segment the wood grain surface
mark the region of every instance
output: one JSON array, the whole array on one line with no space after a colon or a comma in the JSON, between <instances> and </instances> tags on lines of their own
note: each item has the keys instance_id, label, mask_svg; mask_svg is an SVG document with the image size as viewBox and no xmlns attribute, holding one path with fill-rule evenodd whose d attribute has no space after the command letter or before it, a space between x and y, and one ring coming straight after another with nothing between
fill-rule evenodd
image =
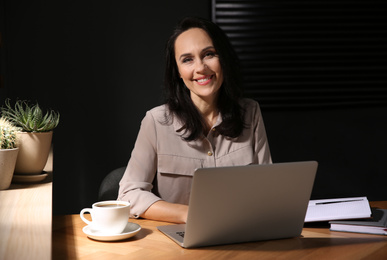
<instances>
[{"instance_id":1,"label":"wood grain surface","mask_svg":"<svg viewBox=\"0 0 387 260\"><path fill-rule=\"evenodd\" d=\"M126 240L114 242L101 242L90 239L83 233L82 229L86 224L80 219L79 215L67 215L65 216L54 216L53 223L53 259L156 259L352 259L387 259L387 236L382 236L340 232L331 232L326 224L304 227L301 237L296 238L217 246L194 249L183 249L157 230L157 226L167 223L140 219L129 219L142 226L142 230L135 236ZM372 202L371 205L386 208L387 202Z\"/></svg>"},{"instance_id":2,"label":"wood grain surface","mask_svg":"<svg viewBox=\"0 0 387 260\"><path fill-rule=\"evenodd\" d=\"M12 183L9 189L0 191L0 260L19 260L23 259L34 260L34 259L41 260L51 259L52 239L51 240L52 230L52 152L44 169L48 175L44 180L38 183Z\"/></svg>"}]
</instances>

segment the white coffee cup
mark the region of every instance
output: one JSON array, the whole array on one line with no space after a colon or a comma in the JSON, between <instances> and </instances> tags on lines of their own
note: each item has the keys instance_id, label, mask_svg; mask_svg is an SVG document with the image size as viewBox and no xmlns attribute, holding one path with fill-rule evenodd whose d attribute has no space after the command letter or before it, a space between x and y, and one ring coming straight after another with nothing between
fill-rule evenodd
<instances>
[{"instance_id":1,"label":"white coffee cup","mask_svg":"<svg viewBox=\"0 0 387 260\"><path fill-rule=\"evenodd\" d=\"M122 233L128 223L130 211L130 203L125 201L100 201L102 202L97 202L92 205L92 208L85 208L81 210L80 215L81 219L87 224L89 225L92 230L100 231L107 234L117 234ZM92 221L87 220L83 215L88 211L91 215Z\"/></svg>"}]
</instances>

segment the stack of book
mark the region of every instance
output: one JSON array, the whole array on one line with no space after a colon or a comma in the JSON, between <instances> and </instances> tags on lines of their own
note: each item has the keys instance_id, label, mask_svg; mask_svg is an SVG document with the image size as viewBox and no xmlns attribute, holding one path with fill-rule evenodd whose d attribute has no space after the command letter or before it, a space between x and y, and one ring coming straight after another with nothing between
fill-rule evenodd
<instances>
[{"instance_id":1,"label":"stack of book","mask_svg":"<svg viewBox=\"0 0 387 260\"><path fill-rule=\"evenodd\" d=\"M334 231L338 231L362 233L387 235L387 209L371 209L367 197L354 197L352 198L326 199L322 200L310 200L305 218L305 222L329 221L330 225L331 225L330 230Z\"/></svg>"},{"instance_id":2,"label":"stack of book","mask_svg":"<svg viewBox=\"0 0 387 260\"><path fill-rule=\"evenodd\" d=\"M387 235L387 209L372 209L372 218L370 219L355 220L341 221L331 221L329 222L331 226L329 230L336 231L343 231L348 232L365 233L372 234Z\"/></svg>"}]
</instances>

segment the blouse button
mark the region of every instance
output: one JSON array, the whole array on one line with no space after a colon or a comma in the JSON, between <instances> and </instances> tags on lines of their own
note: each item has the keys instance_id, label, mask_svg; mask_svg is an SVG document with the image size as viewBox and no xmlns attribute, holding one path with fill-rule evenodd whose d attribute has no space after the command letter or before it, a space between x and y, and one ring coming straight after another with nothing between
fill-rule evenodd
<instances>
[{"instance_id":1,"label":"blouse button","mask_svg":"<svg viewBox=\"0 0 387 260\"><path fill-rule=\"evenodd\" d=\"M213 129L212 127L212 131L215 132L216 130L215 126Z\"/></svg>"},{"instance_id":2,"label":"blouse button","mask_svg":"<svg viewBox=\"0 0 387 260\"><path fill-rule=\"evenodd\" d=\"M214 154L210 151L209 150L207 154L209 155L207 156L212 156Z\"/></svg>"}]
</instances>

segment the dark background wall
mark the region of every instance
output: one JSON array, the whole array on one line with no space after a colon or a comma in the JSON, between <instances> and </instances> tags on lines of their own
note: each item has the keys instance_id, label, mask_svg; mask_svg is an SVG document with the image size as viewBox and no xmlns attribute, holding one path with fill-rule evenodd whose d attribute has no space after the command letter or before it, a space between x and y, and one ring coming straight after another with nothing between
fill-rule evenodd
<instances>
[{"instance_id":1,"label":"dark background wall","mask_svg":"<svg viewBox=\"0 0 387 260\"><path fill-rule=\"evenodd\" d=\"M187 1L155 1L151 3L143 1L19 1L1 0L1 25L3 44L1 50L1 71L5 82L0 91L0 97L2 104L6 97L36 100L43 106L59 110L61 114L61 122L54 134L54 214L78 213L81 208L91 205L97 198L99 184L109 171L127 164L141 121L147 110L162 103L163 65L164 45L175 23L187 14L211 19L211 2L205 0ZM319 110L263 111L274 162L301 160L318 160L320 165L313 193L313 197L366 196L375 200L387 199L385 190L386 172L383 166L386 154L386 106Z\"/></svg>"},{"instance_id":2,"label":"dark background wall","mask_svg":"<svg viewBox=\"0 0 387 260\"><path fill-rule=\"evenodd\" d=\"M168 37L177 21L186 15L193 15L210 18L210 3L205 0L189 1L79 1L17 1L3 0L2 4L5 14L3 23L5 28L3 35L5 54L5 88L1 88L1 102L6 97L37 100L44 106L59 110L61 114L60 126L54 131L54 213L76 213L82 208L97 200L99 184L107 173L116 168L127 164L141 121L146 111L162 102L162 97L164 46Z\"/></svg>"}]
</instances>

